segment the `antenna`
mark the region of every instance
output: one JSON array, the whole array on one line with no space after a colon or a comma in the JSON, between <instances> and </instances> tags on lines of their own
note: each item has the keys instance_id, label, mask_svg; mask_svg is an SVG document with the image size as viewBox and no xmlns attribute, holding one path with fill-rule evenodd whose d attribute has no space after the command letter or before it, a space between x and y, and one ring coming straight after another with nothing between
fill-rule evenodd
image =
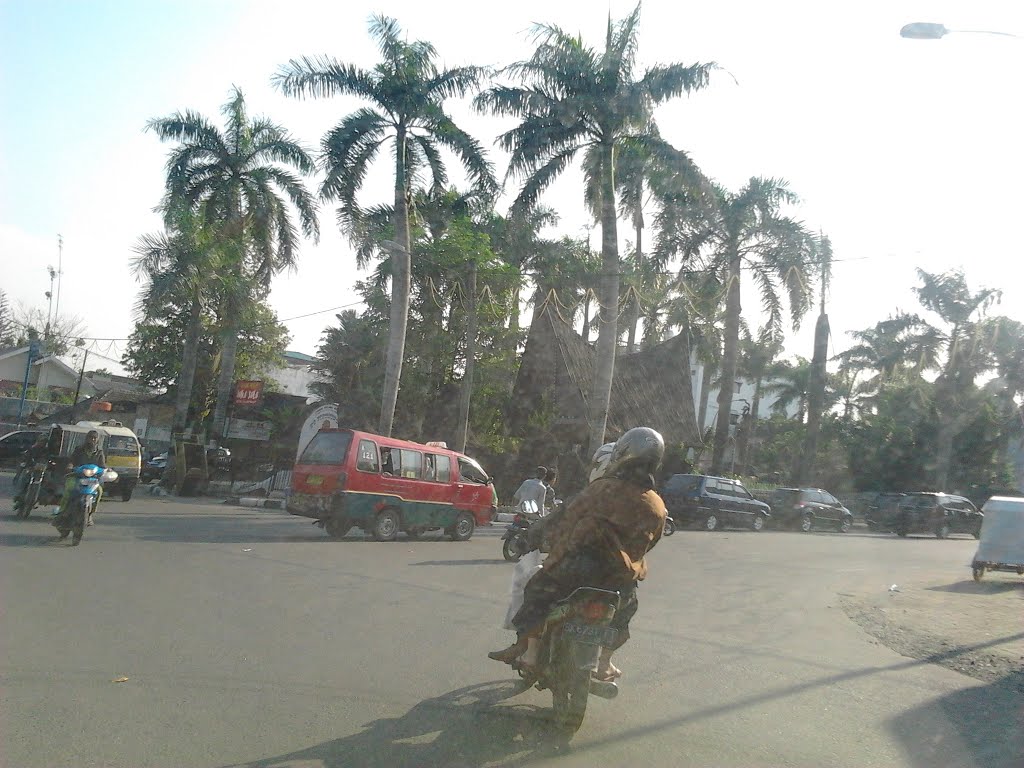
<instances>
[{"instance_id":1,"label":"antenna","mask_svg":"<svg viewBox=\"0 0 1024 768\"><path fill-rule=\"evenodd\" d=\"M63 273L62 268L62 258L63 240L62 235L58 234L58 256L57 283L56 305L54 314L55 318L59 316L59 309L61 285L61 277ZM52 267L51 269L51 282L52 280Z\"/></svg>"}]
</instances>

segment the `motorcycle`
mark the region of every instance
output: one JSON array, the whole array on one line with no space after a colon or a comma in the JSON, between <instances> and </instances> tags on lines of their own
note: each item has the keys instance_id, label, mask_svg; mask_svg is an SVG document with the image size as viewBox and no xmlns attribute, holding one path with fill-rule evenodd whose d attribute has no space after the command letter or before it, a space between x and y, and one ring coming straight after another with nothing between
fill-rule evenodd
<instances>
[{"instance_id":1,"label":"motorcycle","mask_svg":"<svg viewBox=\"0 0 1024 768\"><path fill-rule=\"evenodd\" d=\"M519 659L512 662L512 666L522 678L539 689L551 691L556 725L569 738L581 727L590 693L609 700L618 696L619 689L615 682L597 680L592 676L597 670L602 648L615 643L618 637L618 630L609 626L621 603L621 593L590 587L580 587L555 605L549 614L537 647L536 664L530 665Z\"/></svg>"},{"instance_id":2,"label":"motorcycle","mask_svg":"<svg viewBox=\"0 0 1024 768\"><path fill-rule=\"evenodd\" d=\"M26 463L22 465L19 476L27 474L28 479L21 493L15 497L14 502L15 517L24 519L28 518L35 506L39 503L44 479L48 465L45 461L35 461L30 465Z\"/></svg>"},{"instance_id":3,"label":"motorcycle","mask_svg":"<svg viewBox=\"0 0 1024 768\"><path fill-rule=\"evenodd\" d=\"M89 516L93 513L100 494L101 483L117 481L118 474L114 471L91 464L75 467L72 471L76 478L67 507L67 520L56 523L61 541L72 533L72 547L80 544Z\"/></svg>"},{"instance_id":4,"label":"motorcycle","mask_svg":"<svg viewBox=\"0 0 1024 768\"><path fill-rule=\"evenodd\" d=\"M512 522L508 525L502 539L502 553L505 560L511 562L518 562L527 549L527 538L532 522L531 517L523 513L516 513Z\"/></svg>"},{"instance_id":5,"label":"motorcycle","mask_svg":"<svg viewBox=\"0 0 1024 768\"><path fill-rule=\"evenodd\" d=\"M665 521L663 535L667 537L673 535L676 529L676 525L674 520L671 516L667 516Z\"/></svg>"}]
</instances>

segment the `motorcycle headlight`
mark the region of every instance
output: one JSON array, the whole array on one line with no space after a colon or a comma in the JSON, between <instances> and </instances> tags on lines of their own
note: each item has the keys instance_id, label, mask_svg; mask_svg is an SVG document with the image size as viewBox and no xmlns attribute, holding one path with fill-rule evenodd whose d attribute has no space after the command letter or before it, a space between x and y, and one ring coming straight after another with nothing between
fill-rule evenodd
<instances>
[{"instance_id":1,"label":"motorcycle headlight","mask_svg":"<svg viewBox=\"0 0 1024 768\"><path fill-rule=\"evenodd\" d=\"M95 474L95 470L91 468L87 468L82 470L82 475L85 477L91 477Z\"/></svg>"}]
</instances>

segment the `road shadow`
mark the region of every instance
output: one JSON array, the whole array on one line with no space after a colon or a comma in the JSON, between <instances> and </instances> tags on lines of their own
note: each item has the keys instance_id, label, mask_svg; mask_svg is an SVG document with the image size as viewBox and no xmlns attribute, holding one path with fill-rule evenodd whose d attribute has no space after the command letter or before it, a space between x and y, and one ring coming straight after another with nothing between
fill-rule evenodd
<instances>
[{"instance_id":1,"label":"road shadow","mask_svg":"<svg viewBox=\"0 0 1024 768\"><path fill-rule=\"evenodd\" d=\"M555 731L549 726L548 710L531 705L497 705L525 690L522 684L510 680L469 686L419 703L400 717L379 719L366 724L360 732L290 753L238 764L226 768L285 768L314 765L320 768L418 768L437 766L449 768L475 768L485 765L517 766L546 754L556 754L558 741Z\"/></svg>"},{"instance_id":2,"label":"road shadow","mask_svg":"<svg viewBox=\"0 0 1024 768\"><path fill-rule=\"evenodd\" d=\"M450 560L431 560L412 563L409 565L418 566L438 566L461 565L484 565L499 564L504 565L508 562L502 558L484 558L482 559Z\"/></svg>"},{"instance_id":3,"label":"road shadow","mask_svg":"<svg viewBox=\"0 0 1024 768\"><path fill-rule=\"evenodd\" d=\"M171 514L134 513L101 507L97 514L97 524L105 527L131 529L129 535L135 539L145 541L203 543L348 543L365 541L358 532L343 539L333 539L311 524L303 525L290 518L268 518L265 514L239 513L202 514L190 515L187 511Z\"/></svg>"},{"instance_id":4,"label":"road shadow","mask_svg":"<svg viewBox=\"0 0 1024 768\"><path fill-rule=\"evenodd\" d=\"M959 690L897 716L890 721L889 726L904 748L908 763L915 768L948 768L970 765L992 768L1019 768L1024 762L1024 688L1024 672L1016 671L988 685Z\"/></svg>"},{"instance_id":5,"label":"road shadow","mask_svg":"<svg viewBox=\"0 0 1024 768\"><path fill-rule=\"evenodd\" d=\"M940 592L960 594L985 595L1004 594L1008 592L1019 591L1024 595L1024 581L1019 579L1013 580L993 580L977 582L970 580L961 581L946 585L927 587L926 590Z\"/></svg>"}]
</instances>

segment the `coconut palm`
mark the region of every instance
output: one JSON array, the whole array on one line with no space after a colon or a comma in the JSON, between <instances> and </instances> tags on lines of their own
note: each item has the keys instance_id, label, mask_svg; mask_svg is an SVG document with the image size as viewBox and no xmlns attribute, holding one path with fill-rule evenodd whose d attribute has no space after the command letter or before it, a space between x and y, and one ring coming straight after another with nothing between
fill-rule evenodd
<instances>
[{"instance_id":1,"label":"coconut palm","mask_svg":"<svg viewBox=\"0 0 1024 768\"><path fill-rule=\"evenodd\" d=\"M204 307L213 295L210 276L217 273L216 264L217 252L210 229L203 229L199 217L185 211L178 213L174 227L168 231L142 236L133 250L136 254L131 267L137 278L146 279L146 284L136 303L136 313L141 316L153 307L184 302L181 308L188 316L179 374L176 381L175 408L172 423L172 433L180 433L185 430L196 370Z\"/></svg>"},{"instance_id":2,"label":"coconut palm","mask_svg":"<svg viewBox=\"0 0 1024 768\"><path fill-rule=\"evenodd\" d=\"M448 179L441 148L454 152L476 189L491 195L496 189L492 168L478 142L456 125L443 107L446 99L463 96L478 86L486 71L474 66L440 69L437 50L429 42L405 40L396 19L374 15L368 29L378 45L382 60L369 71L328 57L294 59L278 72L274 82L288 96L307 97L354 96L372 104L346 116L322 141L326 177L320 192L322 199L338 203L339 224L356 239L365 217L356 199L370 167L386 143L394 143L393 241L387 246L391 256L391 300L388 349L379 425L380 434L391 435L401 374L409 312L411 241L409 211L414 179L419 171L428 170L435 188L445 188Z\"/></svg>"},{"instance_id":3,"label":"coconut palm","mask_svg":"<svg viewBox=\"0 0 1024 768\"><path fill-rule=\"evenodd\" d=\"M736 379L741 311L741 274L746 269L757 287L769 329L773 335L781 335L783 318L783 290L787 298L792 325L795 329L810 305L809 275L812 271L812 238L800 223L782 214L783 206L798 201L783 180L753 177L735 194L719 187L717 191L718 205L703 214L682 219L674 229L661 232L662 248L670 252L681 252L686 261L697 260L725 275L726 293L721 380L727 384L719 389L718 408L711 472L723 471L725 453L729 438L729 419L735 390L728 383Z\"/></svg>"},{"instance_id":4,"label":"coconut palm","mask_svg":"<svg viewBox=\"0 0 1024 768\"><path fill-rule=\"evenodd\" d=\"M742 334L740 344L740 357L738 369L743 377L754 383L754 387L749 412L744 420L744 428L738 433L737 446L738 457L735 472L741 476L746 470L750 443L756 436L759 423L761 398L764 393L765 380L775 369L776 358L782 352L783 338L772 335L769 329L763 327L755 338L747 329Z\"/></svg>"},{"instance_id":5,"label":"coconut palm","mask_svg":"<svg viewBox=\"0 0 1024 768\"><path fill-rule=\"evenodd\" d=\"M620 264L618 250L616 196L614 173L617 152L625 141L641 140L656 105L707 85L712 64L655 66L636 79L637 32L640 6L619 24L608 19L604 51L598 51L556 26L540 25L535 28L537 47L531 58L509 66L506 71L521 82L522 86L494 86L476 99L479 108L499 115L521 118L520 124L499 137L499 144L511 154L508 176L524 178L524 183L512 207L513 214L533 208L542 194L581 151L591 147L596 154L590 169L600 179L602 242L602 275L599 307L600 323L595 374L590 397L590 443L598 446L604 439L616 351Z\"/></svg>"},{"instance_id":6,"label":"coconut palm","mask_svg":"<svg viewBox=\"0 0 1024 768\"><path fill-rule=\"evenodd\" d=\"M830 332L828 317L826 310L826 295L831 275L832 251L831 241L822 234L813 240L814 250L813 256L817 263L820 280L820 311L816 322L807 407L807 425L802 452L796 479L801 486L808 482L815 469L818 441L824 409L828 376L827 369L828 347Z\"/></svg>"},{"instance_id":7,"label":"coconut palm","mask_svg":"<svg viewBox=\"0 0 1024 768\"><path fill-rule=\"evenodd\" d=\"M223 327L216 403L211 431L214 440L223 436L238 347L239 333L238 320L243 316L242 307L255 295L265 295L275 274L296 264L300 237L293 220L297 214L303 236L318 239L317 205L300 178L313 173L315 164L307 152L281 127L263 117L249 118L242 92L236 88L222 110L226 122L222 132L203 115L189 111L150 121L146 126L163 140L179 142L167 161L167 195L165 210L170 225L180 209L201 212L204 221L219 228L220 278L224 284L220 316L228 318Z\"/></svg>"}]
</instances>

